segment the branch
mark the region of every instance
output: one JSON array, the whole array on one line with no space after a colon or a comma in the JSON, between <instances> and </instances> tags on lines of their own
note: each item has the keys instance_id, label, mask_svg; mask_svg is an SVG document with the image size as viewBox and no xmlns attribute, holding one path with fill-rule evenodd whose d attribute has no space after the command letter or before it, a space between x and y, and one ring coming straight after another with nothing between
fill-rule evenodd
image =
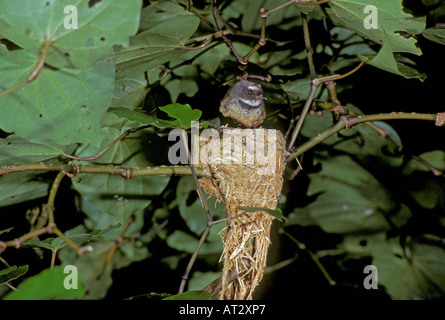
<instances>
[{"instance_id":1,"label":"branch","mask_svg":"<svg viewBox=\"0 0 445 320\"><path fill-rule=\"evenodd\" d=\"M314 147L334 134L344 129L348 129L358 124L367 122L372 121L378 121L399 119L422 120L435 121L437 126L444 126L444 124L437 121L437 119L443 117L445 114L445 112L440 113L436 114L431 114L413 113L393 112L393 113L369 115L362 115L352 118L341 117L340 121L330 128L317 135L298 147L289 157L286 162L288 162L292 159L302 154L308 150Z\"/></svg>"},{"instance_id":2,"label":"branch","mask_svg":"<svg viewBox=\"0 0 445 320\"><path fill-rule=\"evenodd\" d=\"M318 77L314 66L312 53L313 51L310 40L308 24L307 19L305 14L302 14L303 30L305 45L307 53L308 62L312 80L311 89L305 104L301 113L299 116L296 126L292 134L291 139L287 147L287 151L289 152L291 151L299 133L303 124L308 111L312 103L314 97L319 85L316 81Z\"/></svg>"},{"instance_id":3,"label":"branch","mask_svg":"<svg viewBox=\"0 0 445 320\"><path fill-rule=\"evenodd\" d=\"M294 144L302 126L308 111L311 105L316 92L319 86L319 85L314 82L312 82L311 89L308 97L299 118L295 128L293 132L289 143L287 147L287 151L290 152Z\"/></svg>"},{"instance_id":4,"label":"branch","mask_svg":"<svg viewBox=\"0 0 445 320\"><path fill-rule=\"evenodd\" d=\"M165 166L147 167L143 168L111 165L81 165L71 162L68 164L63 164L45 163L41 162L39 163L35 163L18 165L4 166L0 167L0 176L5 174L18 172L31 171L64 171L65 174L72 178L76 176L80 173L101 173L121 175L123 177L128 179L133 177L140 176L167 175L192 175L192 172L188 166ZM202 169L196 168L196 175L203 177L207 177L207 176Z\"/></svg>"}]
</instances>

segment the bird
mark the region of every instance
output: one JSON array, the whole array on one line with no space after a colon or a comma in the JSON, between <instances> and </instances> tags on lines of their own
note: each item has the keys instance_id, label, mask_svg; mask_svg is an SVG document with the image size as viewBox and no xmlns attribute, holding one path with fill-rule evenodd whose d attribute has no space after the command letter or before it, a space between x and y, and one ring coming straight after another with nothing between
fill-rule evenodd
<instances>
[{"instance_id":1,"label":"bird","mask_svg":"<svg viewBox=\"0 0 445 320\"><path fill-rule=\"evenodd\" d=\"M263 123L266 116L265 105L264 101L267 98L263 96L263 91L260 84L254 83L244 79L239 81L229 90L221 101L220 107L219 109L224 118L222 122L235 126L247 128L251 128L256 127ZM230 121L231 118L235 121Z\"/></svg>"}]
</instances>

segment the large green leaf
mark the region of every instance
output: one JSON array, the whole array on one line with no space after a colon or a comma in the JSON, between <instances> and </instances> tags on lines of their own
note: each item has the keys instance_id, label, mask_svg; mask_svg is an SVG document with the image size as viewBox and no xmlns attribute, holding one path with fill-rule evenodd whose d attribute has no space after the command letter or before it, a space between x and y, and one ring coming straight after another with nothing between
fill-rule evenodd
<instances>
[{"instance_id":1,"label":"large green leaf","mask_svg":"<svg viewBox=\"0 0 445 320\"><path fill-rule=\"evenodd\" d=\"M115 82L114 92L111 107L123 107L127 109L132 110L136 109L141 102L149 91L147 80L143 72L138 74L133 74L126 77Z\"/></svg>"},{"instance_id":2,"label":"large green leaf","mask_svg":"<svg viewBox=\"0 0 445 320\"><path fill-rule=\"evenodd\" d=\"M383 1L375 0L338 0L329 2L330 10L328 11L329 15L335 24L344 26L366 39L369 39L377 43L383 44L386 38L385 33L388 35L389 40L393 52L406 52L421 55L421 50L415 46L417 41L413 37L409 37L402 35L405 33L411 36L421 33L425 26L425 17L416 18L404 12L401 0L387 0ZM365 18L371 14L375 10L377 21L368 21L376 24L377 28L371 28L367 29L365 26ZM364 10L368 6L372 6L370 11Z\"/></svg>"},{"instance_id":3,"label":"large green leaf","mask_svg":"<svg viewBox=\"0 0 445 320\"><path fill-rule=\"evenodd\" d=\"M341 246L348 253L352 255L365 256L372 256L372 263L377 269L378 285L384 287L389 295L394 299L431 299L443 297L445 290L445 277L443 271L445 267L445 248L437 240L433 241L424 239L416 241L409 239L402 248L400 238L393 238L387 239L384 233L377 233L379 234L356 236L356 235L347 236Z\"/></svg>"},{"instance_id":4,"label":"large green leaf","mask_svg":"<svg viewBox=\"0 0 445 320\"><path fill-rule=\"evenodd\" d=\"M131 39L129 48L122 48L118 49L117 62L117 75L118 79L124 78L134 73L142 73L165 63L183 54L186 50L179 48L185 45L186 42L196 30L199 24L199 18L193 15L184 15L172 20L168 20L153 27L139 34Z\"/></svg>"},{"instance_id":5,"label":"large green leaf","mask_svg":"<svg viewBox=\"0 0 445 320\"><path fill-rule=\"evenodd\" d=\"M36 179L35 175L27 173L14 173L0 176L0 207L11 205L43 197L47 195L49 188L49 183Z\"/></svg>"},{"instance_id":6,"label":"large green leaf","mask_svg":"<svg viewBox=\"0 0 445 320\"><path fill-rule=\"evenodd\" d=\"M400 138L397 133L388 123L380 121L374 121L373 124L386 133L385 137L380 136L379 133L369 126L365 124L360 124L354 127L340 132L341 138L337 137L336 139L331 138L328 140L336 142L335 143L334 149L342 151L353 156L356 156L361 162L374 164L378 163L382 165L395 167L399 168L403 161L403 157L399 154L398 150L402 148L402 143ZM348 104L346 107L357 114L362 114L362 112L352 105Z\"/></svg>"},{"instance_id":7,"label":"large green leaf","mask_svg":"<svg viewBox=\"0 0 445 320\"><path fill-rule=\"evenodd\" d=\"M126 179L122 176L106 174L99 175L81 174L73 180L73 186L85 199L93 203L102 210L117 219L113 223L120 223L125 226L132 214L147 207L151 202L150 196L157 195L161 193L169 181L169 177L153 176L145 176L133 177ZM140 131L131 135L131 136L116 144L96 161L97 163L129 166L134 167L145 167L154 165L147 158L148 153L144 152L141 138L150 138L145 135ZM78 156L90 156L95 154L105 146L120 135L121 131L115 128L108 127L103 129L103 135L105 137L100 148L95 148L91 146L86 147L79 150ZM166 149L164 154L167 155Z\"/></svg>"},{"instance_id":8,"label":"large green leaf","mask_svg":"<svg viewBox=\"0 0 445 320\"><path fill-rule=\"evenodd\" d=\"M387 192L374 177L374 176L347 156L338 156L320 161L323 169L316 174L310 174L311 182L308 189L308 196L317 196L316 200L304 208L298 208L290 214L288 224L317 225L327 232L334 233L349 233L356 232L388 230L389 225L383 213L389 212L393 205Z\"/></svg>"},{"instance_id":9,"label":"large green leaf","mask_svg":"<svg viewBox=\"0 0 445 320\"><path fill-rule=\"evenodd\" d=\"M85 71L74 69L57 70L48 67L44 67L37 79L20 89L0 98L0 104L2 112L0 119L0 128L7 132L13 132L31 142L44 144L55 143L61 145L66 145L74 143L91 143L98 146L101 138L100 121L111 102L114 83L114 70L113 57L106 60L96 62L93 67ZM0 69L2 69L2 76L0 80L0 90L5 90L22 81L35 63L37 55L24 50L16 50L12 52L1 52L0 57Z\"/></svg>"},{"instance_id":10,"label":"large green leaf","mask_svg":"<svg viewBox=\"0 0 445 320\"><path fill-rule=\"evenodd\" d=\"M196 189L196 185L192 177L181 177L176 188L176 194L179 212L189 228L193 232L198 236L202 234L207 224L207 219L205 211L199 198ZM208 206L210 213L213 218L220 219L224 218L225 207L224 203L216 203L216 199L206 196L207 206ZM214 240L211 235L210 239ZM190 199L194 199L193 203Z\"/></svg>"},{"instance_id":11,"label":"large green leaf","mask_svg":"<svg viewBox=\"0 0 445 320\"><path fill-rule=\"evenodd\" d=\"M90 69L95 62L110 54L114 45L128 45L129 37L137 32L139 22L142 0L104 0L95 2L92 7L90 0L78 0L74 2L70 0L48 0L44 1L26 0L18 0L14 1L0 1L0 34L23 48L36 52L42 48L44 41L51 41L51 46L47 55L46 63L54 67L61 68L67 67L71 68ZM77 29L67 28L75 17L69 15L73 12L68 6L76 7L77 14Z\"/></svg>"},{"instance_id":12,"label":"large green leaf","mask_svg":"<svg viewBox=\"0 0 445 320\"><path fill-rule=\"evenodd\" d=\"M363 57L364 61L371 65L384 70L404 77L408 79L411 78L417 78L423 82L426 78L426 74L420 73L416 70L396 60L393 54L393 49L392 44L389 39L389 37L386 37L382 47L376 56L372 58L367 57Z\"/></svg>"},{"instance_id":13,"label":"large green leaf","mask_svg":"<svg viewBox=\"0 0 445 320\"><path fill-rule=\"evenodd\" d=\"M133 262L145 259L150 255L146 247L139 245L135 242L129 243L125 245L120 245L114 252L114 242L106 241L97 241L92 243L93 251L80 256L73 250L61 250L58 256L63 264L75 265L78 269L79 274L81 274L83 283L89 288L84 298L89 299L99 299L105 297L109 288L113 282L112 274L113 270L123 268L129 265ZM110 255L113 251L114 255Z\"/></svg>"},{"instance_id":14,"label":"large green leaf","mask_svg":"<svg viewBox=\"0 0 445 320\"><path fill-rule=\"evenodd\" d=\"M144 30L152 28L163 22L170 20L175 20L179 17L184 16L189 16L193 15L191 12L187 11L181 6L171 1L167 0L162 0L153 3L149 5L142 9L141 13L140 30Z\"/></svg>"},{"instance_id":15,"label":"large green leaf","mask_svg":"<svg viewBox=\"0 0 445 320\"><path fill-rule=\"evenodd\" d=\"M14 134L0 140L0 166L9 165L14 165L30 163L34 163L51 159L56 157L63 152L70 153L74 150L75 145L67 146L63 146L52 143L40 144L33 143Z\"/></svg>"},{"instance_id":16,"label":"large green leaf","mask_svg":"<svg viewBox=\"0 0 445 320\"><path fill-rule=\"evenodd\" d=\"M41 273L26 280L17 287L18 291L15 291L9 294L4 298L7 300L35 300L58 299L68 299L79 298L84 295L84 290L80 279L82 275L78 274L78 289L66 289L64 286L64 280L69 274L64 272L64 268L57 266L56 267L42 271Z\"/></svg>"}]
</instances>

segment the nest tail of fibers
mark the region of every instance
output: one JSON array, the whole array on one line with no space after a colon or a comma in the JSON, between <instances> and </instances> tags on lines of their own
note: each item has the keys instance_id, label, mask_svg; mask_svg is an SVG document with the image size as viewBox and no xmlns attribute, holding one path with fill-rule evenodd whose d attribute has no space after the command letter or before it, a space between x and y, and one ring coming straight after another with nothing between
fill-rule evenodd
<instances>
[{"instance_id":1,"label":"nest tail of fibers","mask_svg":"<svg viewBox=\"0 0 445 320\"><path fill-rule=\"evenodd\" d=\"M203 189L218 200L225 202L225 216L231 218L221 233L224 249L220 260L223 264L222 277L222 289L218 295L218 299L242 300L251 299L254 290L261 281L266 263L267 253L270 242L270 230L274 216L264 211L253 211L253 208L276 209L282 187L286 156L285 139L278 130L267 129L236 129L226 128L221 130L222 134L205 136L201 135L199 143L199 162L198 167L202 167L213 178L201 178L200 183ZM234 281L228 280L233 274L237 275Z\"/></svg>"}]
</instances>

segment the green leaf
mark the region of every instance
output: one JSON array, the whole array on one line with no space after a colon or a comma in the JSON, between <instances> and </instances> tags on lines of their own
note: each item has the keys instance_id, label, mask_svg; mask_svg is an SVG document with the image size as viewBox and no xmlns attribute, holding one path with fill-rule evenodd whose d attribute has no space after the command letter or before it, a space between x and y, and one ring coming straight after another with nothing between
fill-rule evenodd
<instances>
[{"instance_id":1,"label":"green leaf","mask_svg":"<svg viewBox=\"0 0 445 320\"><path fill-rule=\"evenodd\" d=\"M384 44L387 33L389 42L393 52L406 52L418 55L421 55L421 50L415 46L417 41L411 36L421 33L425 26L425 17L416 18L404 12L401 0L387 0L383 1L373 0L338 0L329 2L330 10L328 10L328 14L335 24L343 26L358 34L365 39L369 39L377 43ZM366 21L370 24L375 24L377 28L366 29L364 23L366 18L372 14L375 12L376 21ZM372 6L370 11L365 11L366 6ZM403 36L403 33L407 34L411 37Z\"/></svg>"},{"instance_id":2,"label":"green leaf","mask_svg":"<svg viewBox=\"0 0 445 320\"><path fill-rule=\"evenodd\" d=\"M273 209L257 207L239 207L239 209L244 211L249 212L263 211L277 218L279 221L286 222L288 221L288 218L284 216L281 210L281 209L278 208L273 210Z\"/></svg>"},{"instance_id":3,"label":"green leaf","mask_svg":"<svg viewBox=\"0 0 445 320\"><path fill-rule=\"evenodd\" d=\"M177 119L171 122L172 125L180 127L190 127L192 122L199 120L202 114L202 111L197 109L192 109L189 104L183 105L177 103L171 104L163 107L159 107L160 110L165 112L171 117Z\"/></svg>"},{"instance_id":4,"label":"green leaf","mask_svg":"<svg viewBox=\"0 0 445 320\"><path fill-rule=\"evenodd\" d=\"M306 100L310 90L311 84L310 85L310 81L307 77L306 79L299 79L282 84L281 87L287 94L291 100L292 104L293 103Z\"/></svg>"},{"instance_id":5,"label":"green leaf","mask_svg":"<svg viewBox=\"0 0 445 320\"><path fill-rule=\"evenodd\" d=\"M145 176L131 177L131 179L126 179L121 176L107 174L101 175L79 174L73 181L73 186L81 195L86 200L93 203L102 210L116 219L110 224L120 223L125 226L132 214L147 207L151 202L150 196L161 194L171 177L165 176ZM153 159L153 161L159 161L154 157L160 157L167 158L168 150L166 144L159 150L159 142L152 142L158 136L141 131L132 134L131 138L125 139L111 147L106 153L96 160L96 163L119 165L134 167L144 167L153 166L149 159ZM89 146L79 149L77 156L84 156L96 154L115 139L121 134L120 130L111 127L103 128L103 133L104 139L101 147L97 148ZM144 150L151 150L155 143L158 147L159 154L144 153Z\"/></svg>"},{"instance_id":6,"label":"green leaf","mask_svg":"<svg viewBox=\"0 0 445 320\"><path fill-rule=\"evenodd\" d=\"M83 283L90 284L88 290L83 298L88 299L100 299L106 296L107 291L113 282L112 274L113 270L123 268L135 261L146 259L149 255L147 248L143 246L137 248L137 242L133 243L134 249L133 255L134 260L130 259L128 255L123 252L119 246L110 259L110 253L114 242L100 240L91 244L94 250L81 256L78 255L75 250L61 250L58 255L63 265L67 264L74 265L78 268L78 271L82 276ZM128 252L128 247L124 249Z\"/></svg>"},{"instance_id":7,"label":"green leaf","mask_svg":"<svg viewBox=\"0 0 445 320\"><path fill-rule=\"evenodd\" d=\"M31 142L48 145L54 143L58 145L66 145L74 143L91 143L98 146L101 138L100 120L110 105L114 83L114 65L112 57L106 60L98 61L90 70L82 71L75 69L58 70L48 67L44 67L40 74L33 82L29 83L19 90L11 93L1 98L2 112L0 119L0 128L7 132L13 132ZM34 64L38 56L23 50L16 50L5 54L0 54L0 67L3 71L0 80L0 91L6 90L24 79Z\"/></svg>"},{"instance_id":8,"label":"green leaf","mask_svg":"<svg viewBox=\"0 0 445 320\"><path fill-rule=\"evenodd\" d=\"M183 54L186 50L180 49L196 30L199 24L199 18L193 15L185 15L161 23L139 34L131 39L129 48L122 48L118 49L117 62L117 78L121 79L133 73L142 73L171 60Z\"/></svg>"},{"instance_id":9,"label":"green leaf","mask_svg":"<svg viewBox=\"0 0 445 320\"><path fill-rule=\"evenodd\" d=\"M181 16L193 16L193 13L189 12L179 5L170 1L162 0L151 4L142 9L141 13L140 30L144 30L152 28L166 21L174 20Z\"/></svg>"},{"instance_id":10,"label":"green leaf","mask_svg":"<svg viewBox=\"0 0 445 320\"><path fill-rule=\"evenodd\" d=\"M65 234L68 238L76 244L81 246L88 242L96 240L109 231L120 227L119 223L115 225L110 225L109 227L102 230L96 230L88 234L83 233L81 234L73 234L69 232ZM44 240L36 240L30 239L23 243L22 246L27 247L38 247L48 249L54 251L59 250L69 245L61 238L58 237L54 238L48 238Z\"/></svg>"},{"instance_id":11,"label":"green leaf","mask_svg":"<svg viewBox=\"0 0 445 320\"><path fill-rule=\"evenodd\" d=\"M4 233L7 233L14 229L14 227L11 227L6 229L0 230L0 235Z\"/></svg>"},{"instance_id":12,"label":"green leaf","mask_svg":"<svg viewBox=\"0 0 445 320\"><path fill-rule=\"evenodd\" d=\"M21 283L17 288L18 290L6 295L5 300L36 300L59 299L73 299L82 297L84 294L82 283L80 279L80 272L78 275L78 289L66 289L64 286L64 280L69 274L64 273L64 268L57 266L51 269L46 269L37 275L30 278Z\"/></svg>"},{"instance_id":13,"label":"green leaf","mask_svg":"<svg viewBox=\"0 0 445 320\"><path fill-rule=\"evenodd\" d=\"M437 207L440 203L444 204L445 192L443 181L439 181L433 178L425 179L418 179L413 177L411 182L412 184L412 190L410 190L410 194L418 204L422 207L429 209L433 209Z\"/></svg>"},{"instance_id":14,"label":"green leaf","mask_svg":"<svg viewBox=\"0 0 445 320\"><path fill-rule=\"evenodd\" d=\"M180 293L182 294L173 295L163 299L164 300L210 300L211 296L212 295L208 292L204 291L186 291L188 292Z\"/></svg>"},{"instance_id":15,"label":"green leaf","mask_svg":"<svg viewBox=\"0 0 445 320\"><path fill-rule=\"evenodd\" d=\"M380 50L375 57L371 59L367 57L362 57L366 63L378 68L404 77L408 79L413 78L417 78L423 82L427 76L408 66L396 60L393 54L393 50L391 42L387 38Z\"/></svg>"},{"instance_id":16,"label":"green leaf","mask_svg":"<svg viewBox=\"0 0 445 320\"><path fill-rule=\"evenodd\" d=\"M123 0L100 0L90 7L90 0L79 0L75 2L68 0L49 0L45 1L23 0L0 2L0 34L7 38L21 47L37 53L43 46L44 41L52 41L45 63L57 68L76 68L87 70L99 60L111 54L113 45L120 45L127 46L129 37L137 32L142 1L138 0L131 1ZM72 14L72 4L77 10L77 29L69 27L75 18Z\"/></svg>"},{"instance_id":17,"label":"green leaf","mask_svg":"<svg viewBox=\"0 0 445 320\"><path fill-rule=\"evenodd\" d=\"M363 163L375 164L377 162L383 165L399 168L403 161L403 157L399 154L398 150L402 148L402 142L396 131L387 123L380 121L374 121L373 124L386 132L386 137L380 136L374 129L367 125L363 124L341 131L340 133L343 138L331 139L331 141L335 142L334 149L344 152L358 158ZM362 114L362 112L352 105L348 104L346 107L357 114ZM387 139L389 137L391 141Z\"/></svg>"},{"instance_id":18,"label":"green leaf","mask_svg":"<svg viewBox=\"0 0 445 320\"><path fill-rule=\"evenodd\" d=\"M334 122L334 117L332 112L324 111L321 116L317 113L307 115L301 130L301 134L308 138L311 138L316 136L323 131L333 126ZM323 144L330 145L337 143L342 140L336 135L332 135L332 136L322 142Z\"/></svg>"},{"instance_id":19,"label":"green leaf","mask_svg":"<svg viewBox=\"0 0 445 320\"><path fill-rule=\"evenodd\" d=\"M167 243L171 248L191 254L194 252L198 245L199 239L191 235L180 230L175 230L167 239ZM200 255L213 254L220 254L222 251L222 243L219 239L214 241L208 241L204 243L199 252ZM220 231L215 226L210 230L216 233Z\"/></svg>"},{"instance_id":20,"label":"green leaf","mask_svg":"<svg viewBox=\"0 0 445 320\"><path fill-rule=\"evenodd\" d=\"M69 154L74 151L75 145L67 146L63 146L52 143L42 144L33 143L14 134L13 134L5 138L0 140L0 166L9 165L14 164L14 165L30 163L34 163L51 159L56 157L64 152Z\"/></svg>"},{"instance_id":21,"label":"green leaf","mask_svg":"<svg viewBox=\"0 0 445 320\"><path fill-rule=\"evenodd\" d=\"M110 108L110 112L111 112L121 118L127 119L133 121L138 121L142 125L151 125L158 128L162 129L167 128L176 128L180 127L189 128L192 122L199 120L202 114L202 111L197 109L192 109L188 104L184 105L178 104L176 103L165 106L158 108L162 111L166 112L168 115L176 120L169 121L160 119L150 115L145 114L141 112L131 110L124 108Z\"/></svg>"},{"instance_id":22,"label":"green leaf","mask_svg":"<svg viewBox=\"0 0 445 320\"><path fill-rule=\"evenodd\" d=\"M445 277L443 271L445 267L445 250L442 243L435 243L430 240L426 241L421 239L413 240L412 238L402 241L398 238L387 238L383 232L378 234L355 236L347 236L344 241L341 247L345 249L349 254L357 255L372 256L372 264L376 266L378 273L378 286L383 286L388 294L394 299L435 299L443 297L443 293L445 290ZM401 242L405 243L403 249L400 244Z\"/></svg>"},{"instance_id":23,"label":"green leaf","mask_svg":"<svg viewBox=\"0 0 445 320\"><path fill-rule=\"evenodd\" d=\"M426 38L430 40L440 44L445 45L445 29L437 29L429 28L422 31L422 35Z\"/></svg>"},{"instance_id":24,"label":"green leaf","mask_svg":"<svg viewBox=\"0 0 445 320\"><path fill-rule=\"evenodd\" d=\"M196 185L192 177L181 177L176 188L176 197L180 214L185 221L189 229L197 235L201 235L207 224L206 214L201 202L196 191ZM205 195L207 203L211 216L220 219L224 218L225 207L224 203L215 203L216 200ZM212 235L207 238L212 240ZM195 198L193 202L189 200Z\"/></svg>"},{"instance_id":25,"label":"green leaf","mask_svg":"<svg viewBox=\"0 0 445 320\"><path fill-rule=\"evenodd\" d=\"M116 115L120 118L124 118L133 121L137 121L144 125L151 125L160 129L167 128L174 128L170 121L163 120L140 112L131 110L126 108L122 108L116 107L118 108L110 108L110 112Z\"/></svg>"},{"instance_id":26,"label":"green leaf","mask_svg":"<svg viewBox=\"0 0 445 320\"><path fill-rule=\"evenodd\" d=\"M219 277L220 277L222 273L221 271L215 272L206 272L194 271L188 283L188 290L192 291L195 290L199 290L205 287L214 281Z\"/></svg>"},{"instance_id":27,"label":"green leaf","mask_svg":"<svg viewBox=\"0 0 445 320\"><path fill-rule=\"evenodd\" d=\"M389 225L383 213L389 212L393 205L387 192L374 177L374 176L347 156L339 156L320 161L323 169L319 173L310 175L310 184L308 190L308 197L317 195L317 199L304 208L296 208L289 216L288 225L296 224L305 225L316 225L321 227L324 231L332 233L351 233L356 232L388 230Z\"/></svg>"},{"instance_id":28,"label":"green leaf","mask_svg":"<svg viewBox=\"0 0 445 320\"><path fill-rule=\"evenodd\" d=\"M182 93L186 94L186 96L191 97L196 94L199 90L198 86L195 81L196 80L188 79L174 79L170 81L165 85L165 88L169 91L171 98L172 101L176 101L179 95Z\"/></svg>"},{"instance_id":29,"label":"green leaf","mask_svg":"<svg viewBox=\"0 0 445 320\"><path fill-rule=\"evenodd\" d=\"M27 201L43 197L47 195L49 188L49 184L43 181L36 179L35 175L27 173L17 173L13 174L4 175L0 176L0 207L2 207Z\"/></svg>"},{"instance_id":30,"label":"green leaf","mask_svg":"<svg viewBox=\"0 0 445 320\"><path fill-rule=\"evenodd\" d=\"M427 152L419 155L419 158L425 161L431 165L435 168L441 171L445 171L445 151L441 150L435 150L433 151ZM408 175L416 171L430 172L430 169L423 164L418 161L414 159L412 159L404 166L403 173Z\"/></svg>"},{"instance_id":31,"label":"green leaf","mask_svg":"<svg viewBox=\"0 0 445 320\"><path fill-rule=\"evenodd\" d=\"M115 82L114 92L111 107L126 107L124 108L132 110L136 109L149 91L147 79L143 73L132 75Z\"/></svg>"},{"instance_id":32,"label":"green leaf","mask_svg":"<svg viewBox=\"0 0 445 320\"><path fill-rule=\"evenodd\" d=\"M19 267L15 266L10 267L2 270L0 270L0 285L5 284L3 283L9 282L16 279L25 274L28 270L28 265L24 265Z\"/></svg>"}]
</instances>

